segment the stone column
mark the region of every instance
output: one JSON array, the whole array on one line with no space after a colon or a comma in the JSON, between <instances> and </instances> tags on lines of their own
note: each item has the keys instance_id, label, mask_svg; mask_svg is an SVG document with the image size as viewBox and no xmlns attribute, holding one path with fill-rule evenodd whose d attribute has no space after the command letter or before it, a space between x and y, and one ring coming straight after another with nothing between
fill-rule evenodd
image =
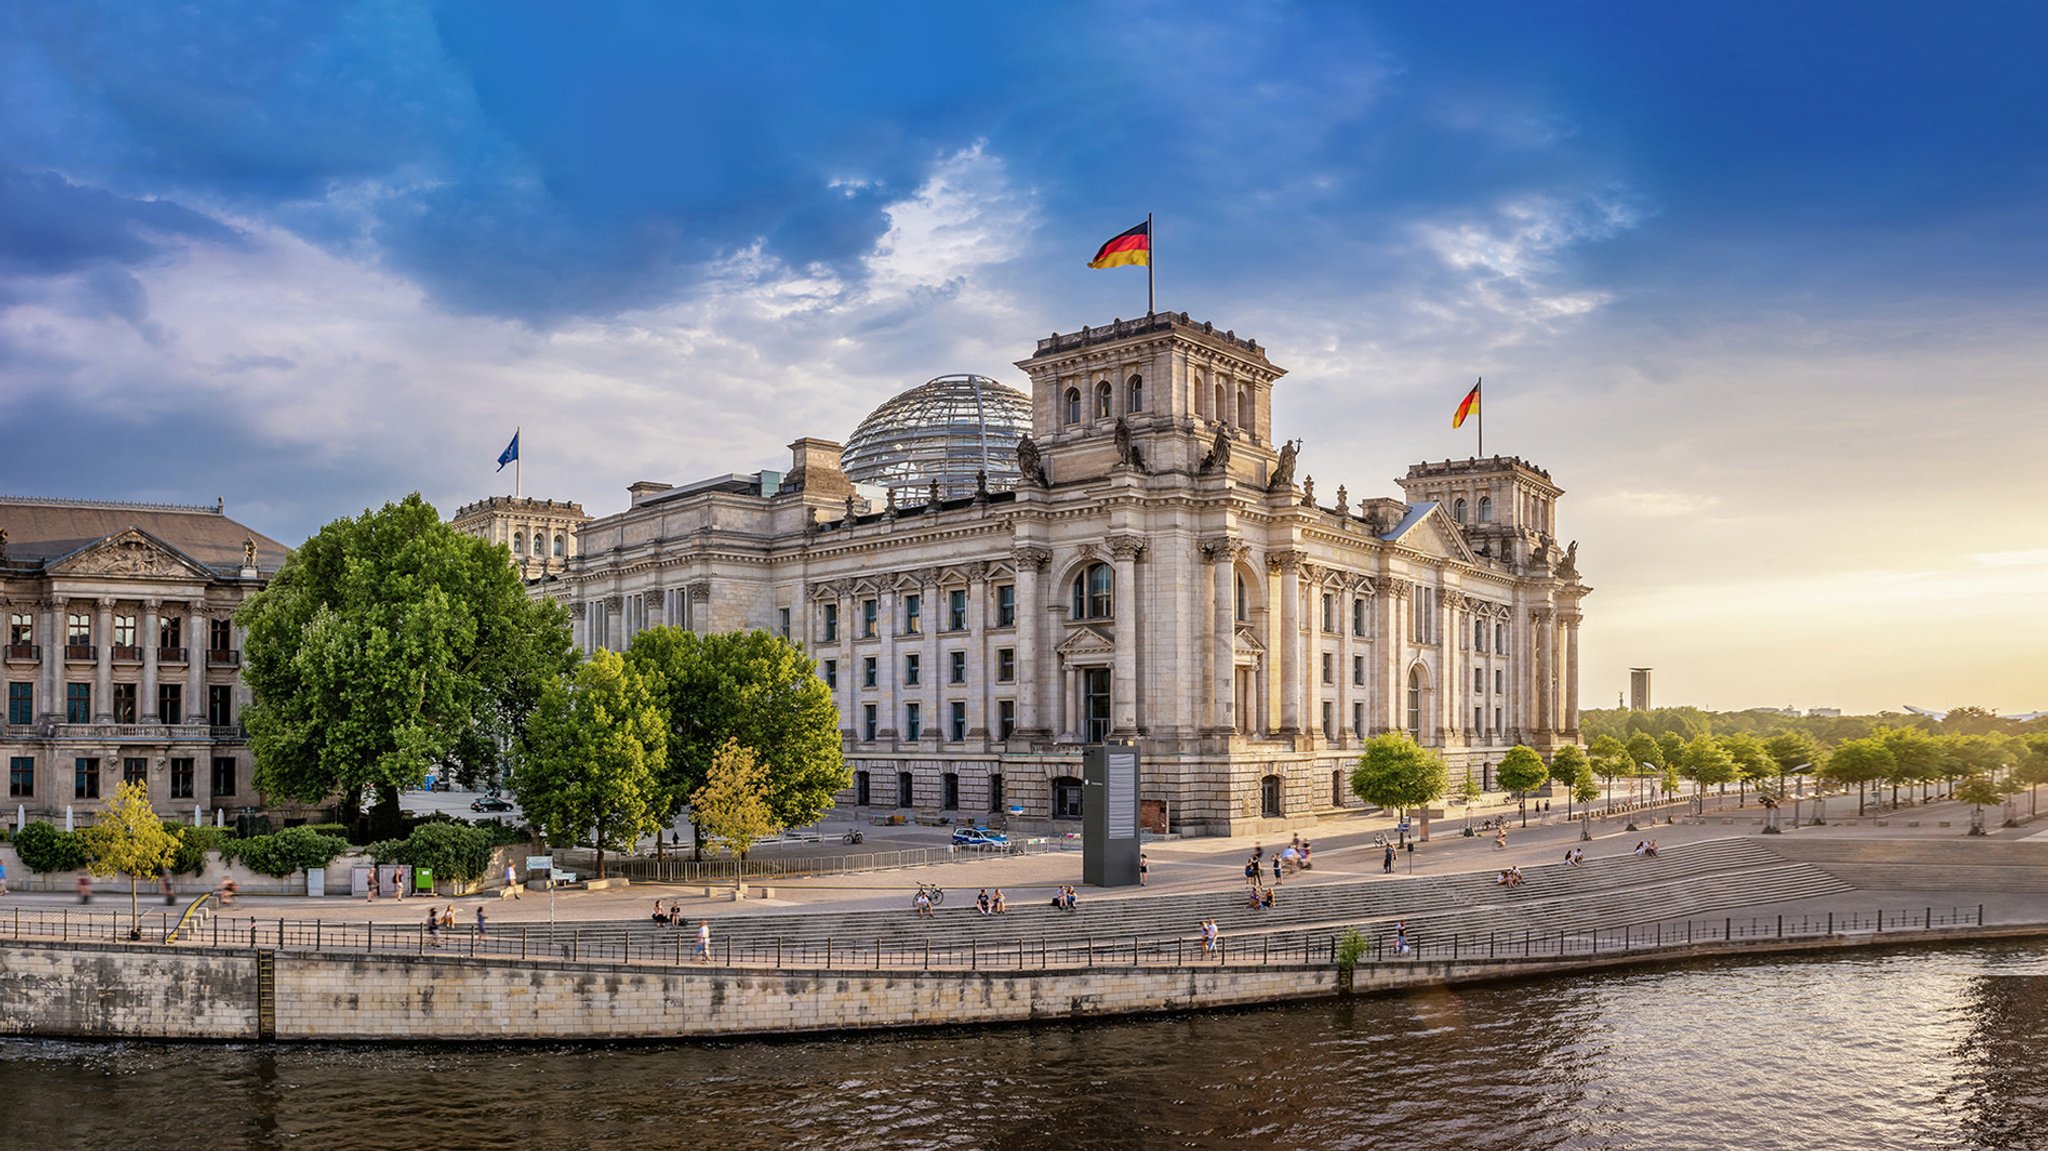
<instances>
[{"instance_id":1,"label":"stone column","mask_svg":"<svg viewBox=\"0 0 2048 1151\"><path fill-rule=\"evenodd\" d=\"M1351 705L1357 690L1351 680L1352 657L1354 653L1351 620L1351 601L1355 594L1347 578L1337 594L1337 647L1334 702L1336 745L1343 746L1352 741Z\"/></svg>"},{"instance_id":2,"label":"stone column","mask_svg":"<svg viewBox=\"0 0 2048 1151\"><path fill-rule=\"evenodd\" d=\"M1016 574L1016 632L1018 731L1032 737L1042 737L1046 731L1046 713L1042 706L1043 698L1053 677L1041 664L1040 639L1048 613L1040 595L1040 573L1050 559L1049 551L1034 547L1018 547L1013 552Z\"/></svg>"},{"instance_id":3,"label":"stone column","mask_svg":"<svg viewBox=\"0 0 2048 1151\"><path fill-rule=\"evenodd\" d=\"M572 642L577 649L587 655L590 651L589 630L587 620L588 606L584 601L578 600L566 605L571 622Z\"/></svg>"},{"instance_id":4,"label":"stone column","mask_svg":"<svg viewBox=\"0 0 2048 1151\"><path fill-rule=\"evenodd\" d=\"M1570 611L1563 616L1565 649L1565 680L1564 684L1565 702L1564 731L1576 741L1579 734L1579 693L1578 630L1582 615L1576 611Z\"/></svg>"},{"instance_id":5,"label":"stone column","mask_svg":"<svg viewBox=\"0 0 2048 1151\"><path fill-rule=\"evenodd\" d=\"M854 639L858 624L856 616L858 603L850 584L842 582L836 586L839 621L837 632L839 675L838 692L844 731L858 735L859 729L860 701L859 672L854 647Z\"/></svg>"},{"instance_id":6,"label":"stone column","mask_svg":"<svg viewBox=\"0 0 2048 1151\"><path fill-rule=\"evenodd\" d=\"M1205 718L1211 731L1227 734L1235 730L1235 566L1241 547L1224 538L1203 544L1203 552L1212 567L1212 624L1210 629L1209 710Z\"/></svg>"},{"instance_id":7,"label":"stone column","mask_svg":"<svg viewBox=\"0 0 2048 1151\"><path fill-rule=\"evenodd\" d=\"M187 626L187 684L182 702L184 724L203 725L206 719L205 701L208 651L210 647L210 621L203 602L195 601L190 604ZM205 756L195 754L195 769L205 763Z\"/></svg>"},{"instance_id":8,"label":"stone column","mask_svg":"<svg viewBox=\"0 0 2048 1151\"><path fill-rule=\"evenodd\" d=\"M65 680L65 645L68 637L65 633L65 603L60 599L39 603L43 616L40 639L42 661L40 668L42 682L39 714L61 720L65 714L64 684Z\"/></svg>"},{"instance_id":9,"label":"stone column","mask_svg":"<svg viewBox=\"0 0 2048 1151\"><path fill-rule=\"evenodd\" d=\"M1281 607L1281 620L1274 646L1279 651L1281 668L1281 701L1280 734L1293 737L1301 732L1301 713L1303 690L1302 661L1302 644L1300 632L1300 604L1299 553L1281 552L1270 558L1269 565L1277 568Z\"/></svg>"},{"instance_id":10,"label":"stone column","mask_svg":"<svg viewBox=\"0 0 2048 1151\"><path fill-rule=\"evenodd\" d=\"M138 717L143 724L154 724L160 721L158 710L158 684L159 670L158 657L161 601L155 598L143 600L138 639L142 647L143 664L139 688Z\"/></svg>"},{"instance_id":11,"label":"stone column","mask_svg":"<svg viewBox=\"0 0 2048 1151\"><path fill-rule=\"evenodd\" d=\"M923 674L919 692L923 727L931 742L940 742L948 735L943 714L943 693L945 685L945 670L942 666L939 638L944 619L940 601L939 571L926 568L918 573L921 600L922 652Z\"/></svg>"},{"instance_id":12,"label":"stone column","mask_svg":"<svg viewBox=\"0 0 2048 1151\"><path fill-rule=\"evenodd\" d=\"M1135 563L1143 547L1142 539L1132 536L1118 536L1109 541L1116 587L1115 616L1115 650L1113 658L1111 728L1113 734L1128 737L1139 733L1138 664L1140 629L1138 619L1140 598L1135 578Z\"/></svg>"},{"instance_id":13,"label":"stone column","mask_svg":"<svg viewBox=\"0 0 2048 1151\"><path fill-rule=\"evenodd\" d=\"M1551 611L1545 607L1532 614L1531 628L1534 657L1536 688L1533 701L1535 710L1533 731L1539 735L1546 734L1552 729L1554 710L1553 681L1553 656L1551 646L1554 635L1554 624Z\"/></svg>"},{"instance_id":14,"label":"stone column","mask_svg":"<svg viewBox=\"0 0 2048 1151\"><path fill-rule=\"evenodd\" d=\"M989 704L996 673L994 653L988 642L986 623L987 576L989 564L977 562L969 566L968 611L967 621L970 683L968 687L967 735L970 741L986 741L990 735Z\"/></svg>"},{"instance_id":15,"label":"stone column","mask_svg":"<svg viewBox=\"0 0 2048 1151\"><path fill-rule=\"evenodd\" d=\"M96 661L92 714L95 723L108 723L112 721L111 695L111 664L112 610L116 599L103 596L98 599L93 638L95 643Z\"/></svg>"},{"instance_id":16,"label":"stone column","mask_svg":"<svg viewBox=\"0 0 2048 1151\"><path fill-rule=\"evenodd\" d=\"M896 724L900 717L902 669L898 666L896 643L901 624L896 612L896 593L893 587L886 587L877 592L880 641L879 678L877 702L882 712L878 723L877 740L892 740L899 733Z\"/></svg>"},{"instance_id":17,"label":"stone column","mask_svg":"<svg viewBox=\"0 0 2048 1151\"><path fill-rule=\"evenodd\" d=\"M698 635L708 635L714 630L711 618L711 584L709 580L698 580L686 586L685 609L689 622L689 630Z\"/></svg>"}]
</instances>

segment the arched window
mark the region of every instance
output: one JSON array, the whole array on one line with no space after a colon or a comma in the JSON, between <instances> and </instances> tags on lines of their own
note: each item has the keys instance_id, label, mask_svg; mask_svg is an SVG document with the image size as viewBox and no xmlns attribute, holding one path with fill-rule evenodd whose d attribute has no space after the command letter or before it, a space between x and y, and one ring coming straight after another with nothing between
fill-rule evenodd
<instances>
[{"instance_id":1,"label":"arched window","mask_svg":"<svg viewBox=\"0 0 2048 1151\"><path fill-rule=\"evenodd\" d=\"M1248 390L1240 386L1237 395L1237 424L1250 434L1256 436L1259 430L1254 426L1253 411Z\"/></svg>"},{"instance_id":2,"label":"arched window","mask_svg":"<svg viewBox=\"0 0 2048 1151\"><path fill-rule=\"evenodd\" d=\"M1460 496L1453 504L1452 513L1455 520L1461 524L1466 522L1468 509L1467 501Z\"/></svg>"},{"instance_id":3,"label":"arched window","mask_svg":"<svg viewBox=\"0 0 2048 1151\"><path fill-rule=\"evenodd\" d=\"M1491 523L1493 516L1493 503L1490 496L1482 496L1479 501L1478 510L1478 523Z\"/></svg>"},{"instance_id":4,"label":"arched window","mask_svg":"<svg viewBox=\"0 0 2048 1151\"><path fill-rule=\"evenodd\" d=\"M1269 818L1283 816L1283 792L1281 776L1276 775L1268 775L1261 778L1261 808L1263 816Z\"/></svg>"},{"instance_id":5,"label":"arched window","mask_svg":"<svg viewBox=\"0 0 2048 1151\"><path fill-rule=\"evenodd\" d=\"M1219 383L1214 386L1212 418L1219 422L1230 423L1230 414L1227 401L1227 393L1223 384Z\"/></svg>"},{"instance_id":6,"label":"arched window","mask_svg":"<svg viewBox=\"0 0 2048 1151\"><path fill-rule=\"evenodd\" d=\"M1421 668L1411 669L1408 680L1407 727L1410 734L1419 740L1421 735L1423 680Z\"/></svg>"},{"instance_id":7,"label":"arched window","mask_svg":"<svg viewBox=\"0 0 2048 1151\"><path fill-rule=\"evenodd\" d=\"M1075 578L1073 585L1073 619L1102 619L1111 617L1113 606L1113 573L1109 564L1096 562Z\"/></svg>"},{"instance_id":8,"label":"arched window","mask_svg":"<svg viewBox=\"0 0 2048 1151\"><path fill-rule=\"evenodd\" d=\"M525 554L525 546L523 533L515 532L512 538L511 550L514 555L521 555Z\"/></svg>"},{"instance_id":9,"label":"arched window","mask_svg":"<svg viewBox=\"0 0 2048 1151\"><path fill-rule=\"evenodd\" d=\"M553 555L556 557L563 557L565 553L565 536L558 534L553 538Z\"/></svg>"},{"instance_id":10,"label":"arched window","mask_svg":"<svg viewBox=\"0 0 2048 1151\"><path fill-rule=\"evenodd\" d=\"M1083 785L1080 779L1072 777L1057 777L1052 782L1052 817L1058 819L1079 819L1083 817Z\"/></svg>"},{"instance_id":11,"label":"arched window","mask_svg":"<svg viewBox=\"0 0 2048 1151\"><path fill-rule=\"evenodd\" d=\"M1070 387L1067 391L1065 397L1065 416L1064 423L1069 424L1079 423L1081 419L1081 393L1077 387Z\"/></svg>"},{"instance_id":12,"label":"arched window","mask_svg":"<svg viewBox=\"0 0 2048 1151\"><path fill-rule=\"evenodd\" d=\"M1111 385L1106 379L1097 383L1095 390L1095 405L1094 416L1098 419L1104 419L1112 417L1112 392Z\"/></svg>"},{"instance_id":13,"label":"arched window","mask_svg":"<svg viewBox=\"0 0 2048 1151\"><path fill-rule=\"evenodd\" d=\"M1142 376L1134 375L1129 378L1127 389L1128 396L1127 411L1134 413L1144 411Z\"/></svg>"},{"instance_id":14,"label":"arched window","mask_svg":"<svg viewBox=\"0 0 2048 1151\"><path fill-rule=\"evenodd\" d=\"M1248 594L1245 581L1241 573L1235 577L1235 619L1239 622L1248 622L1249 616Z\"/></svg>"},{"instance_id":15,"label":"arched window","mask_svg":"<svg viewBox=\"0 0 2048 1151\"><path fill-rule=\"evenodd\" d=\"M1337 807L1344 807L1346 802L1345 795L1345 773L1339 769L1331 771L1331 805Z\"/></svg>"}]
</instances>

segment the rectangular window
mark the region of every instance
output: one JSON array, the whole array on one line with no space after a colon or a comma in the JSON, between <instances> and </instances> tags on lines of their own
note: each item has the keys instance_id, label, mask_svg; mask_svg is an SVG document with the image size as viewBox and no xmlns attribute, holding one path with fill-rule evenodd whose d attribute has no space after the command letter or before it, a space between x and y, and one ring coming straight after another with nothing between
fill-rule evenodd
<instances>
[{"instance_id":1,"label":"rectangular window","mask_svg":"<svg viewBox=\"0 0 2048 1151\"><path fill-rule=\"evenodd\" d=\"M66 686L66 723L83 724L91 722L91 684L69 683Z\"/></svg>"},{"instance_id":2,"label":"rectangular window","mask_svg":"<svg viewBox=\"0 0 2048 1151\"><path fill-rule=\"evenodd\" d=\"M33 615L27 613L11 613L9 619L8 637L7 642L10 646L27 645L34 643Z\"/></svg>"},{"instance_id":3,"label":"rectangular window","mask_svg":"<svg viewBox=\"0 0 2048 1151\"><path fill-rule=\"evenodd\" d=\"M836 690L837 684L837 660L828 659L822 662L821 669L823 678L829 688Z\"/></svg>"},{"instance_id":4,"label":"rectangular window","mask_svg":"<svg viewBox=\"0 0 2048 1151\"><path fill-rule=\"evenodd\" d=\"M194 758L174 758L169 762L170 799L195 799L194 789L195 777Z\"/></svg>"},{"instance_id":5,"label":"rectangular window","mask_svg":"<svg viewBox=\"0 0 2048 1151\"><path fill-rule=\"evenodd\" d=\"M861 638L871 638L875 636L878 617L878 604L876 598L863 599L861 606Z\"/></svg>"},{"instance_id":6,"label":"rectangular window","mask_svg":"<svg viewBox=\"0 0 2048 1151\"><path fill-rule=\"evenodd\" d=\"M998 648L997 655L997 681L1002 682L1014 682L1016 665L1014 648Z\"/></svg>"},{"instance_id":7,"label":"rectangular window","mask_svg":"<svg viewBox=\"0 0 2048 1151\"><path fill-rule=\"evenodd\" d=\"M963 651L954 651L949 653L948 681L952 684L965 684L967 676L967 654Z\"/></svg>"},{"instance_id":8,"label":"rectangular window","mask_svg":"<svg viewBox=\"0 0 2048 1151\"><path fill-rule=\"evenodd\" d=\"M950 705L949 724L949 736L952 741L957 742L965 740L967 736L967 704L963 701L952 701Z\"/></svg>"},{"instance_id":9,"label":"rectangular window","mask_svg":"<svg viewBox=\"0 0 2048 1151\"><path fill-rule=\"evenodd\" d=\"M868 806L871 802L871 778L868 771L857 771L855 775L855 800L857 806Z\"/></svg>"},{"instance_id":10,"label":"rectangular window","mask_svg":"<svg viewBox=\"0 0 2048 1151\"><path fill-rule=\"evenodd\" d=\"M782 607L777 609L778 634L782 639L789 640L792 636L792 608Z\"/></svg>"},{"instance_id":11,"label":"rectangular window","mask_svg":"<svg viewBox=\"0 0 2048 1151\"><path fill-rule=\"evenodd\" d=\"M904 634L915 635L921 633L921 594L911 593L903 596L904 616Z\"/></svg>"},{"instance_id":12,"label":"rectangular window","mask_svg":"<svg viewBox=\"0 0 2048 1151\"><path fill-rule=\"evenodd\" d=\"M1013 736L1016 728L1016 703L1012 700L1003 700L998 702L998 722L997 739L1008 740Z\"/></svg>"},{"instance_id":13,"label":"rectangular window","mask_svg":"<svg viewBox=\"0 0 2048 1151\"><path fill-rule=\"evenodd\" d=\"M9 798L32 798L34 794L34 758L25 756L10 757L9 776Z\"/></svg>"},{"instance_id":14,"label":"rectangular window","mask_svg":"<svg viewBox=\"0 0 2048 1151\"><path fill-rule=\"evenodd\" d=\"M232 725L232 685L216 685L208 685L208 723L213 726L223 727Z\"/></svg>"},{"instance_id":15,"label":"rectangular window","mask_svg":"<svg viewBox=\"0 0 2048 1151\"><path fill-rule=\"evenodd\" d=\"M823 642L835 642L838 638L838 605L834 603L823 604Z\"/></svg>"},{"instance_id":16,"label":"rectangular window","mask_svg":"<svg viewBox=\"0 0 2048 1151\"><path fill-rule=\"evenodd\" d=\"M1353 730L1358 737L1363 738L1365 734L1365 711L1363 703L1353 703Z\"/></svg>"},{"instance_id":17,"label":"rectangular window","mask_svg":"<svg viewBox=\"0 0 2048 1151\"><path fill-rule=\"evenodd\" d=\"M33 684L24 682L9 682L8 687L8 724L28 724L33 722Z\"/></svg>"},{"instance_id":18,"label":"rectangular window","mask_svg":"<svg viewBox=\"0 0 2048 1151\"><path fill-rule=\"evenodd\" d=\"M1475 668L1473 671L1473 692L1482 694L1485 690L1485 674L1484 669Z\"/></svg>"},{"instance_id":19,"label":"rectangular window","mask_svg":"<svg viewBox=\"0 0 2048 1151\"><path fill-rule=\"evenodd\" d=\"M100 760L95 757L78 757L74 764L74 798L85 799L96 799L100 797Z\"/></svg>"},{"instance_id":20,"label":"rectangular window","mask_svg":"<svg viewBox=\"0 0 2048 1151\"><path fill-rule=\"evenodd\" d=\"M1334 703L1325 700L1322 704L1322 727L1324 738L1328 740L1335 740L1336 734Z\"/></svg>"},{"instance_id":21,"label":"rectangular window","mask_svg":"<svg viewBox=\"0 0 2048 1151\"><path fill-rule=\"evenodd\" d=\"M211 784L211 795L215 797L230 796L236 794L236 760L231 757L214 757L212 761Z\"/></svg>"},{"instance_id":22,"label":"rectangular window","mask_svg":"<svg viewBox=\"0 0 2048 1151\"><path fill-rule=\"evenodd\" d=\"M138 685L134 683L114 683L112 687L112 714L114 723L133 724L137 722L137 701Z\"/></svg>"},{"instance_id":23,"label":"rectangular window","mask_svg":"<svg viewBox=\"0 0 2048 1151\"><path fill-rule=\"evenodd\" d=\"M225 619L210 620L210 651L228 651L233 649L233 640L232 621Z\"/></svg>"},{"instance_id":24,"label":"rectangular window","mask_svg":"<svg viewBox=\"0 0 2048 1151\"><path fill-rule=\"evenodd\" d=\"M1487 625L1484 620L1475 620L1473 627L1473 644L1474 650L1482 654L1486 652Z\"/></svg>"},{"instance_id":25,"label":"rectangular window","mask_svg":"<svg viewBox=\"0 0 2048 1151\"><path fill-rule=\"evenodd\" d=\"M1473 709L1473 727L1476 732L1484 730L1484 707L1475 706Z\"/></svg>"},{"instance_id":26,"label":"rectangular window","mask_svg":"<svg viewBox=\"0 0 2048 1151\"><path fill-rule=\"evenodd\" d=\"M182 621L176 616L160 616L158 644L160 648L182 648Z\"/></svg>"},{"instance_id":27,"label":"rectangular window","mask_svg":"<svg viewBox=\"0 0 2048 1151\"><path fill-rule=\"evenodd\" d=\"M904 661L904 683L909 686L917 686L921 681L921 657L915 653L905 654Z\"/></svg>"},{"instance_id":28,"label":"rectangular window","mask_svg":"<svg viewBox=\"0 0 2048 1151\"><path fill-rule=\"evenodd\" d=\"M1505 689L1504 670L1497 669L1495 672L1495 694L1503 694Z\"/></svg>"},{"instance_id":29,"label":"rectangular window","mask_svg":"<svg viewBox=\"0 0 2048 1151\"><path fill-rule=\"evenodd\" d=\"M92 644L92 620L88 613L67 613L67 644L74 646L87 646Z\"/></svg>"},{"instance_id":30,"label":"rectangular window","mask_svg":"<svg viewBox=\"0 0 2048 1151\"><path fill-rule=\"evenodd\" d=\"M867 741L874 741L877 737L877 706L873 704L866 704L863 708L863 733L862 738Z\"/></svg>"},{"instance_id":31,"label":"rectangular window","mask_svg":"<svg viewBox=\"0 0 2048 1151\"><path fill-rule=\"evenodd\" d=\"M182 707L182 685L171 683L160 683L159 688L158 714L161 722L168 725L175 725L183 722Z\"/></svg>"},{"instance_id":32,"label":"rectangular window","mask_svg":"<svg viewBox=\"0 0 2048 1151\"><path fill-rule=\"evenodd\" d=\"M1015 627L1016 607L1016 590L1014 585L1002 584L996 586L996 627L1006 628Z\"/></svg>"},{"instance_id":33,"label":"rectangular window","mask_svg":"<svg viewBox=\"0 0 2048 1151\"><path fill-rule=\"evenodd\" d=\"M1352 602L1352 629L1354 636L1364 637L1367 633L1367 605L1368 601L1362 598L1355 598Z\"/></svg>"},{"instance_id":34,"label":"rectangular window","mask_svg":"<svg viewBox=\"0 0 2048 1151\"><path fill-rule=\"evenodd\" d=\"M878 662L877 657L863 657L862 672L863 679L862 686L868 688L878 687Z\"/></svg>"},{"instance_id":35,"label":"rectangular window","mask_svg":"<svg viewBox=\"0 0 2048 1151\"><path fill-rule=\"evenodd\" d=\"M902 808L910 808L914 806L914 781L911 772L899 772L897 777L898 783L897 805Z\"/></svg>"},{"instance_id":36,"label":"rectangular window","mask_svg":"<svg viewBox=\"0 0 2048 1151\"><path fill-rule=\"evenodd\" d=\"M113 632L112 643L119 647L136 647L137 619L132 615L114 615L113 620Z\"/></svg>"},{"instance_id":37,"label":"rectangular window","mask_svg":"<svg viewBox=\"0 0 2048 1151\"><path fill-rule=\"evenodd\" d=\"M1322 598L1322 630L1326 633L1334 634L1338 629L1336 597L1333 593L1323 593Z\"/></svg>"},{"instance_id":38,"label":"rectangular window","mask_svg":"<svg viewBox=\"0 0 2048 1151\"><path fill-rule=\"evenodd\" d=\"M1363 656L1354 656L1352 667L1352 683L1357 686L1365 686L1365 661Z\"/></svg>"},{"instance_id":39,"label":"rectangular window","mask_svg":"<svg viewBox=\"0 0 2048 1151\"><path fill-rule=\"evenodd\" d=\"M1498 654L1507 654L1508 648L1505 624L1496 623L1495 627L1494 644L1494 652Z\"/></svg>"},{"instance_id":40,"label":"rectangular window","mask_svg":"<svg viewBox=\"0 0 2048 1151\"><path fill-rule=\"evenodd\" d=\"M989 801L988 810L993 813L1002 811L1004 806L1004 777L1000 774L993 774L989 777Z\"/></svg>"},{"instance_id":41,"label":"rectangular window","mask_svg":"<svg viewBox=\"0 0 2048 1151\"><path fill-rule=\"evenodd\" d=\"M1084 718L1086 742L1096 743L1105 742L1111 730L1111 677L1109 668L1085 668L1083 672L1081 713Z\"/></svg>"},{"instance_id":42,"label":"rectangular window","mask_svg":"<svg viewBox=\"0 0 2048 1151\"><path fill-rule=\"evenodd\" d=\"M1334 661L1335 657L1332 653L1324 652L1321 656L1321 682L1326 685L1334 684Z\"/></svg>"},{"instance_id":43,"label":"rectangular window","mask_svg":"<svg viewBox=\"0 0 2048 1151\"><path fill-rule=\"evenodd\" d=\"M942 775L942 788L941 809L948 811L956 811L959 807L959 781L957 773L947 772Z\"/></svg>"},{"instance_id":44,"label":"rectangular window","mask_svg":"<svg viewBox=\"0 0 2048 1151\"><path fill-rule=\"evenodd\" d=\"M122 763L122 783L127 784L141 784L146 790L148 782L148 760L143 757L124 757Z\"/></svg>"},{"instance_id":45,"label":"rectangular window","mask_svg":"<svg viewBox=\"0 0 2048 1151\"><path fill-rule=\"evenodd\" d=\"M909 741L917 741L922 735L921 721L921 706L917 703L908 703L905 708L905 721L904 738Z\"/></svg>"},{"instance_id":46,"label":"rectangular window","mask_svg":"<svg viewBox=\"0 0 2048 1151\"><path fill-rule=\"evenodd\" d=\"M1494 732L1501 733L1505 731L1504 724L1504 713L1503 709L1497 707L1495 710L1495 723Z\"/></svg>"},{"instance_id":47,"label":"rectangular window","mask_svg":"<svg viewBox=\"0 0 2048 1151\"><path fill-rule=\"evenodd\" d=\"M964 589L955 589L948 592L947 627L948 631L964 631L967 627L968 592Z\"/></svg>"}]
</instances>

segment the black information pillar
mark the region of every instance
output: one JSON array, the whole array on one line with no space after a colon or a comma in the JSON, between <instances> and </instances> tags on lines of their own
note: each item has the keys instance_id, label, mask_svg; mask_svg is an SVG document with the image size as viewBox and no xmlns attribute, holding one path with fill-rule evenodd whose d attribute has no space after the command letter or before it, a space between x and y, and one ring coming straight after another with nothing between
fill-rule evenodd
<instances>
[{"instance_id":1,"label":"black information pillar","mask_svg":"<svg viewBox=\"0 0 2048 1151\"><path fill-rule=\"evenodd\" d=\"M1138 813L1139 758L1136 745L1128 743L1113 743L1088 746L1083 755L1083 883L1101 887L1133 886L1139 883L1140 843Z\"/></svg>"}]
</instances>

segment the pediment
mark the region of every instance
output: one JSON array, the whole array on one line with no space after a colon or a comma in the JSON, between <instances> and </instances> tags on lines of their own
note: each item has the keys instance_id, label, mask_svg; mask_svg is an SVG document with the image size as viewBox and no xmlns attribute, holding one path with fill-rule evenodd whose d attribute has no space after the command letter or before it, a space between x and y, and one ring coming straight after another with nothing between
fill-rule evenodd
<instances>
[{"instance_id":1,"label":"pediment","mask_svg":"<svg viewBox=\"0 0 2048 1151\"><path fill-rule=\"evenodd\" d=\"M1235 632L1234 643L1234 655L1239 662L1257 662L1263 658L1266 650L1249 629L1240 628Z\"/></svg>"},{"instance_id":2,"label":"pediment","mask_svg":"<svg viewBox=\"0 0 2048 1151\"><path fill-rule=\"evenodd\" d=\"M1108 657L1114 654L1115 644L1111 638L1094 627L1084 626L1075 629L1071 635L1057 646L1056 651L1062 657L1070 660L1079 658Z\"/></svg>"},{"instance_id":3,"label":"pediment","mask_svg":"<svg viewBox=\"0 0 2048 1151\"><path fill-rule=\"evenodd\" d=\"M1462 533L1439 503L1417 504L1401 524L1381 538L1426 555L1476 564L1477 558L1465 541Z\"/></svg>"},{"instance_id":4,"label":"pediment","mask_svg":"<svg viewBox=\"0 0 2048 1151\"><path fill-rule=\"evenodd\" d=\"M210 579L212 572L163 542L138 529L130 528L85 547L49 567L50 574L72 576L108 576L153 579Z\"/></svg>"}]
</instances>

